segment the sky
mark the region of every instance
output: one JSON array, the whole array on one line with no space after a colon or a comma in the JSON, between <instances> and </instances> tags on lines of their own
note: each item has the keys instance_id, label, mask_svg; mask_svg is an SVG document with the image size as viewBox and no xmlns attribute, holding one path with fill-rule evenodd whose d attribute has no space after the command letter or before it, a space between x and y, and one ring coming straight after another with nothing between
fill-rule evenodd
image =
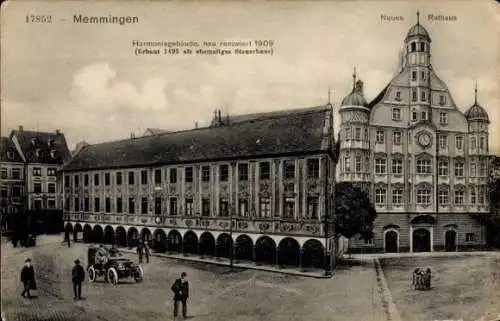
<instances>
[{"instance_id":1,"label":"sky","mask_svg":"<svg viewBox=\"0 0 500 321\"><path fill-rule=\"evenodd\" d=\"M500 150L500 7L496 1L348 1L234 2L220 1L160 2L106 1L98 2L16 1L1 5L1 134L6 135L21 124L26 129L45 131L62 130L71 149L79 141L95 143L129 137L131 132L139 134L149 128L174 130L194 128L196 121L201 126L208 124L215 109L221 109L223 114L239 114L322 105L328 102L328 88L332 90L331 100L335 107L351 91L353 66L364 83L366 100L372 100L399 71L399 52L408 29L416 23L416 11L420 11L420 22L429 32L432 39L432 64L437 74L448 86L459 110L464 111L474 103L474 85L478 81L478 103L486 109L490 118L490 150L498 154ZM146 41L240 41L273 40L273 55L227 56L151 55L135 56L133 40ZM109 24L78 24L73 22L74 14L92 16L137 16L140 23L127 25ZM51 15L51 23L26 23L26 14ZM457 21L428 21L428 14L456 16ZM404 20L384 21L380 15L401 16Z\"/></svg>"}]
</instances>

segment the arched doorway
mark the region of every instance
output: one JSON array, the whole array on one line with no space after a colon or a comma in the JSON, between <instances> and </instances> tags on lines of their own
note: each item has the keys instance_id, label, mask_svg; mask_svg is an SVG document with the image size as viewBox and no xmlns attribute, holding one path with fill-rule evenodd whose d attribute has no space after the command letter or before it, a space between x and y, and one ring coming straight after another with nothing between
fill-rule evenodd
<instances>
[{"instance_id":1,"label":"arched doorway","mask_svg":"<svg viewBox=\"0 0 500 321\"><path fill-rule=\"evenodd\" d=\"M168 233L167 242L167 251L180 253L182 250L182 238L180 233L176 230L172 230Z\"/></svg>"},{"instance_id":2,"label":"arched doorway","mask_svg":"<svg viewBox=\"0 0 500 321\"><path fill-rule=\"evenodd\" d=\"M389 230L385 232L384 242L385 240L385 252L388 253L396 253L399 251L399 247L398 243L399 243L398 239L399 237L398 233L394 230Z\"/></svg>"},{"instance_id":3,"label":"arched doorway","mask_svg":"<svg viewBox=\"0 0 500 321\"><path fill-rule=\"evenodd\" d=\"M295 266L293 267L299 266L300 258L300 246L296 240L292 238L288 237L282 240L279 244L279 257L278 264L286 266Z\"/></svg>"},{"instance_id":4,"label":"arched doorway","mask_svg":"<svg viewBox=\"0 0 500 321\"><path fill-rule=\"evenodd\" d=\"M146 242L151 246L152 235L151 231L147 228L143 228L141 231L140 236L141 241Z\"/></svg>"},{"instance_id":5,"label":"arched doorway","mask_svg":"<svg viewBox=\"0 0 500 321\"><path fill-rule=\"evenodd\" d=\"M124 227L120 226L119 225L116 229L116 242L118 245L119 246L126 247L127 245L127 234Z\"/></svg>"},{"instance_id":6,"label":"arched doorway","mask_svg":"<svg viewBox=\"0 0 500 321\"><path fill-rule=\"evenodd\" d=\"M127 245L130 247L135 247L138 245L139 233L136 227L130 227L127 233Z\"/></svg>"},{"instance_id":7,"label":"arched doorway","mask_svg":"<svg viewBox=\"0 0 500 321\"><path fill-rule=\"evenodd\" d=\"M276 264L276 244L270 237L264 236L259 238L256 242L255 249L255 261L258 263L272 264Z\"/></svg>"},{"instance_id":8,"label":"arched doorway","mask_svg":"<svg viewBox=\"0 0 500 321\"><path fill-rule=\"evenodd\" d=\"M115 234L113 228L109 225L108 224L105 228L104 233L104 243L109 244L115 244Z\"/></svg>"},{"instance_id":9,"label":"arched doorway","mask_svg":"<svg viewBox=\"0 0 500 321\"><path fill-rule=\"evenodd\" d=\"M103 243L104 239L104 233L102 227L99 225L95 225L93 229L92 235L92 239L94 243Z\"/></svg>"},{"instance_id":10,"label":"arched doorway","mask_svg":"<svg viewBox=\"0 0 500 321\"><path fill-rule=\"evenodd\" d=\"M152 247L154 251L159 252L161 253L166 252L167 246L167 237L165 233L162 229L156 229L153 234L153 242Z\"/></svg>"},{"instance_id":11,"label":"arched doorway","mask_svg":"<svg viewBox=\"0 0 500 321\"><path fill-rule=\"evenodd\" d=\"M81 238L79 237L81 236L78 234L83 232L83 229L81 225L80 224L76 224L73 230L73 241L76 242ZM82 237L83 239L83 236Z\"/></svg>"},{"instance_id":12,"label":"arched doorway","mask_svg":"<svg viewBox=\"0 0 500 321\"><path fill-rule=\"evenodd\" d=\"M192 231L187 231L184 236L183 241L183 251L184 253L193 254L198 254L198 238L196 234Z\"/></svg>"},{"instance_id":13,"label":"arched doorway","mask_svg":"<svg viewBox=\"0 0 500 321\"><path fill-rule=\"evenodd\" d=\"M90 243L93 241L92 228L90 225L86 224L83 229L83 239L84 243Z\"/></svg>"},{"instance_id":14,"label":"arched doorway","mask_svg":"<svg viewBox=\"0 0 500 321\"><path fill-rule=\"evenodd\" d=\"M317 240L312 239L307 241L303 246L302 257L302 266L305 267L322 268L324 265L324 248L322 244Z\"/></svg>"},{"instance_id":15,"label":"arched doorway","mask_svg":"<svg viewBox=\"0 0 500 321\"><path fill-rule=\"evenodd\" d=\"M429 230L425 228L418 228L413 231L412 239L413 247L413 252L429 252L431 249L431 236Z\"/></svg>"},{"instance_id":16,"label":"arched doorway","mask_svg":"<svg viewBox=\"0 0 500 321\"><path fill-rule=\"evenodd\" d=\"M235 245L236 246L235 251L235 260L239 260L252 261L253 259L253 243L250 237L246 235L241 235L236 238Z\"/></svg>"},{"instance_id":17,"label":"arched doorway","mask_svg":"<svg viewBox=\"0 0 500 321\"><path fill-rule=\"evenodd\" d=\"M204 232L200 237L199 245L200 251L200 255L214 256L215 254L215 240L212 234L208 232Z\"/></svg>"},{"instance_id":18,"label":"arched doorway","mask_svg":"<svg viewBox=\"0 0 500 321\"><path fill-rule=\"evenodd\" d=\"M449 252L456 251L457 249L457 234L455 230L449 230L445 232L445 250Z\"/></svg>"},{"instance_id":19,"label":"arched doorway","mask_svg":"<svg viewBox=\"0 0 500 321\"><path fill-rule=\"evenodd\" d=\"M232 253L233 246L233 242L230 235L225 233L223 233L218 236L217 241L217 250L216 252L218 257L230 258Z\"/></svg>"}]
</instances>

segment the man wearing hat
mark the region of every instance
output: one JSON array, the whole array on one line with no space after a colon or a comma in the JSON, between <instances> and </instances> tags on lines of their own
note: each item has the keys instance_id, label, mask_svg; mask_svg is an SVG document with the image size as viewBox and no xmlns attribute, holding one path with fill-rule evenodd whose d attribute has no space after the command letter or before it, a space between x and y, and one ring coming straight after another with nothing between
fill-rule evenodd
<instances>
[{"instance_id":1,"label":"man wearing hat","mask_svg":"<svg viewBox=\"0 0 500 321\"><path fill-rule=\"evenodd\" d=\"M182 304L182 310L183 318L187 320L187 300L189 296L189 287L187 279L187 275L186 271L181 273L181 278L177 279L172 286L171 289L174 293L174 319L177 318L179 302L183 303Z\"/></svg>"},{"instance_id":2,"label":"man wearing hat","mask_svg":"<svg viewBox=\"0 0 500 321\"><path fill-rule=\"evenodd\" d=\"M85 276L85 272L83 268L80 264L80 262L78 259L74 261L75 264L72 270L72 278L74 297L75 300L80 300L81 298L81 293L82 283L84 280Z\"/></svg>"},{"instance_id":3,"label":"man wearing hat","mask_svg":"<svg viewBox=\"0 0 500 321\"><path fill-rule=\"evenodd\" d=\"M32 290L36 290L36 286L34 269L32 265L31 264L31 258L30 260L29 258L25 260L25 266L22 268L21 273L21 281L24 285L24 289L21 295L22 296L24 297L26 295L27 298L31 298L30 292L28 291Z\"/></svg>"}]
</instances>

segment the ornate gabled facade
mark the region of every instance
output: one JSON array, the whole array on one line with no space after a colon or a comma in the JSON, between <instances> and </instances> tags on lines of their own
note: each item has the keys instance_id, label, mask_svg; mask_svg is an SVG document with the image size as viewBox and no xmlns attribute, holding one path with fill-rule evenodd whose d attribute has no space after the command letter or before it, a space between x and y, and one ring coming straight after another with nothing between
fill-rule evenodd
<instances>
[{"instance_id":1,"label":"ornate gabled facade","mask_svg":"<svg viewBox=\"0 0 500 321\"><path fill-rule=\"evenodd\" d=\"M8 219L9 215L15 215L21 211L22 203L24 192L24 165L23 160L12 140L8 137L1 137L0 144L0 199L1 221L1 228L5 230L10 230L10 223Z\"/></svg>"},{"instance_id":2,"label":"ornate gabled facade","mask_svg":"<svg viewBox=\"0 0 500 321\"><path fill-rule=\"evenodd\" d=\"M374 225L374 238L368 241L355 239L351 245L359 251L432 251L442 249L452 251L464 247L482 246L485 242L485 232L481 226L470 214L486 214L489 210L487 185L489 173L488 129L489 121L487 113L477 102L477 87L474 104L463 114L457 107L447 86L437 75L431 63L431 39L428 32L420 23L417 15L417 23L410 28L404 41L405 51L401 70L371 102L366 101L363 94L363 83L355 79L352 92L343 100L339 110L341 119L338 179L358 184L369 192L378 214Z\"/></svg>"},{"instance_id":3,"label":"ornate gabled facade","mask_svg":"<svg viewBox=\"0 0 500 321\"><path fill-rule=\"evenodd\" d=\"M283 265L332 267L335 241L328 200L333 193L334 173L332 107L328 105L312 108L236 117L222 117L218 112L209 127L84 146L64 169L65 226L74 233L74 237L89 241L115 243L124 246L134 246L139 238L149 241L155 250L224 257Z\"/></svg>"}]
</instances>

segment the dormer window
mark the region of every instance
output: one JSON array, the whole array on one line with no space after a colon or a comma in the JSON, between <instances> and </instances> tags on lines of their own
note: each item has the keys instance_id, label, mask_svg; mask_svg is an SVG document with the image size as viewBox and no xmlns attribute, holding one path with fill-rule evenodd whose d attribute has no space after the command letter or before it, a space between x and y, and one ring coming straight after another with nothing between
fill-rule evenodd
<instances>
[{"instance_id":1,"label":"dormer window","mask_svg":"<svg viewBox=\"0 0 500 321\"><path fill-rule=\"evenodd\" d=\"M400 91L396 91L396 95L395 100L397 101L401 101L401 92Z\"/></svg>"},{"instance_id":2,"label":"dormer window","mask_svg":"<svg viewBox=\"0 0 500 321\"><path fill-rule=\"evenodd\" d=\"M41 156L41 152L40 149L36 149L35 152L36 156L39 157Z\"/></svg>"},{"instance_id":3,"label":"dormer window","mask_svg":"<svg viewBox=\"0 0 500 321\"><path fill-rule=\"evenodd\" d=\"M59 154L58 154L57 150L52 150L50 153L51 157L54 159L58 158Z\"/></svg>"},{"instance_id":4,"label":"dormer window","mask_svg":"<svg viewBox=\"0 0 500 321\"><path fill-rule=\"evenodd\" d=\"M32 146L36 146L37 144L37 139L36 138L32 138L31 141Z\"/></svg>"},{"instance_id":5,"label":"dormer window","mask_svg":"<svg viewBox=\"0 0 500 321\"><path fill-rule=\"evenodd\" d=\"M7 156L9 160L13 160L15 155L14 156L14 151L12 150L8 150L7 152Z\"/></svg>"},{"instance_id":6,"label":"dormer window","mask_svg":"<svg viewBox=\"0 0 500 321\"><path fill-rule=\"evenodd\" d=\"M440 105L445 105L446 103L446 96L444 95L440 95L439 102Z\"/></svg>"},{"instance_id":7,"label":"dormer window","mask_svg":"<svg viewBox=\"0 0 500 321\"><path fill-rule=\"evenodd\" d=\"M53 147L54 145L54 139L49 139L48 142L48 147Z\"/></svg>"}]
</instances>

